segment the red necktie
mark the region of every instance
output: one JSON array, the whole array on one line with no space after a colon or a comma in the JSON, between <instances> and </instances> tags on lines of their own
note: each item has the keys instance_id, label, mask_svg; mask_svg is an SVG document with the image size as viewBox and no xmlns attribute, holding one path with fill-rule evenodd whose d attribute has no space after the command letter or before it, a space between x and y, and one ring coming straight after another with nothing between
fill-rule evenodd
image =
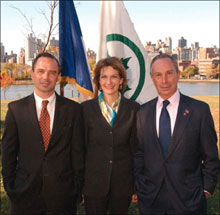
<instances>
[{"instance_id":1,"label":"red necktie","mask_svg":"<svg viewBox=\"0 0 220 215\"><path fill-rule=\"evenodd\" d=\"M42 108L40 116L39 123L43 139L45 150L46 151L48 147L50 139L50 118L49 114L47 110L47 104L50 102L47 100L43 100L42 103Z\"/></svg>"}]
</instances>

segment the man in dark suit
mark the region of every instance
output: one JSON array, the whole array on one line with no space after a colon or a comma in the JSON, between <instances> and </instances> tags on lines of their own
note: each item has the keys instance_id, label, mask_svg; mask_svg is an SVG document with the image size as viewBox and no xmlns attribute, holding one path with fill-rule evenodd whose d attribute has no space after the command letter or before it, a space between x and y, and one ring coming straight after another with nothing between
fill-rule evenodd
<instances>
[{"instance_id":1,"label":"man in dark suit","mask_svg":"<svg viewBox=\"0 0 220 215\"><path fill-rule=\"evenodd\" d=\"M33 63L31 76L34 82L34 93L20 100L12 102L8 105L8 111L6 116L2 147L2 171L4 187L11 201L11 214L19 214L26 215L38 214L65 215L76 214L76 203L83 183L84 159L83 123L81 106L75 102L60 96L55 93L55 86L60 74L60 70L59 63L55 57L48 53L42 53L37 56Z\"/></svg>"},{"instance_id":2,"label":"man in dark suit","mask_svg":"<svg viewBox=\"0 0 220 215\"><path fill-rule=\"evenodd\" d=\"M135 150L134 159L135 183L138 196L139 207L141 214L207 214L207 203L206 199L213 193L216 185L219 171L219 160L218 156L217 139L213 121L209 107L206 103L188 97L178 92L177 85L180 74L176 61L170 56L166 54L160 54L153 59L151 63L151 77L158 92L159 96L143 105L137 115L137 134L138 142Z\"/></svg>"}]
</instances>

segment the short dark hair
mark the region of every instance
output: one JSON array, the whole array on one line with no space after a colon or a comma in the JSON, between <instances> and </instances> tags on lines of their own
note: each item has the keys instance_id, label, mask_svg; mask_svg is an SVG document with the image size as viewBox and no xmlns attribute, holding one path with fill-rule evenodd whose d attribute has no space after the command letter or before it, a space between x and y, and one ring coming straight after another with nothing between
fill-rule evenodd
<instances>
[{"instance_id":1,"label":"short dark hair","mask_svg":"<svg viewBox=\"0 0 220 215\"><path fill-rule=\"evenodd\" d=\"M32 67L32 71L34 71L35 67L36 64L39 58L43 57L52 59L56 61L58 68L59 73L60 71L60 66L59 62L55 56L47 52L43 52L43 53L38 54L34 60L33 59Z\"/></svg>"},{"instance_id":2,"label":"short dark hair","mask_svg":"<svg viewBox=\"0 0 220 215\"><path fill-rule=\"evenodd\" d=\"M152 73L152 66L155 61L159 59L167 58L171 60L175 68L177 73L178 73L179 70L178 65L178 64L175 58L168 54L160 52L159 55L155 56L151 62L150 67L150 73Z\"/></svg>"},{"instance_id":3,"label":"short dark hair","mask_svg":"<svg viewBox=\"0 0 220 215\"><path fill-rule=\"evenodd\" d=\"M114 69L118 71L120 78L123 78L122 88L119 89L120 92L123 92L126 88L127 84L127 80L126 71L122 62L119 58L115 57L109 57L111 58L106 58L99 60L95 68L94 73L94 77L93 81L95 85L95 98L99 97L98 96L98 91L100 88L99 79L100 81L100 75L103 68L110 66Z\"/></svg>"}]
</instances>

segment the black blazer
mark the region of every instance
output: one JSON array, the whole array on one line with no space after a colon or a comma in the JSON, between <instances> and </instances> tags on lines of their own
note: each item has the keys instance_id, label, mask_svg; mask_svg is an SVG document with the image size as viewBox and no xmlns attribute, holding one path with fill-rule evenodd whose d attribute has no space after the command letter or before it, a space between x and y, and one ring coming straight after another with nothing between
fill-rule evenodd
<instances>
[{"instance_id":1,"label":"black blazer","mask_svg":"<svg viewBox=\"0 0 220 215\"><path fill-rule=\"evenodd\" d=\"M4 186L8 195L15 207L29 208L35 210L32 205L34 201L38 210L44 210L44 206L40 202L44 199L47 206L47 210L68 209L75 207L74 203L77 195L81 188L83 183L84 155L84 148L82 110L80 105L75 102L60 96L56 94L55 114L53 128L48 150L45 152L41 133L37 117L34 95L33 94L27 97L9 104L5 122L5 128L3 136L2 151L2 171Z\"/></svg>"},{"instance_id":2,"label":"black blazer","mask_svg":"<svg viewBox=\"0 0 220 215\"><path fill-rule=\"evenodd\" d=\"M136 114L139 108L139 104L133 101L127 99L122 96L117 115L113 127L111 127L102 114L98 103L98 99L95 99L82 103L86 130L86 146L85 179L85 184L83 189L83 193L88 196L92 196L101 197L107 195L110 189L114 194L116 196L122 196L126 197L130 196L133 192L134 185L133 182L132 157L132 151L136 135L135 130Z\"/></svg>"},{"instance_id":3,"label":"black blazer","mask_svg":"<svg viewBox=\"0 0 220 215\"><path fill-rule=\"evenodd\" d=\"M157 135L156 128L156 108L157 98L143 105L137 115L137 130L138 144L135 151L134 161L134 165L136 182L135 182L141 209L143 211L150 210L151 206L156 198L164 179L166 180L169 191L169 196L172 200L175 210L182 214L202 208L202 205L206 203L205 197L202 190L207 190L212 194L216 185L219 171L219 164L217 144L217 139L213 121L209 107L206 103L188 97L181 94L179 106L175 125L171 142L169 149L168 156L164 158Z\"/></svg>"}]
</instances>

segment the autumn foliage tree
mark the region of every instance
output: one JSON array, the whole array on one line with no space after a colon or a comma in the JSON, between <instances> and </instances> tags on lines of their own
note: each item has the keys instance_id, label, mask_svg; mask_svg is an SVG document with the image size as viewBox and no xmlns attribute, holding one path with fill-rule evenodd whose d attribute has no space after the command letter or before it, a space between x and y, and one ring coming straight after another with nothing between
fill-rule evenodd
<instances>
[{"instance_id":1,"label":"autumn foliage tree","mask_svg":"<svg viewBox=\"0 0 220 215\"><path fill-rule=\"evenodd\" d=\"M198 75L198 68L192 65L189 66L185 68L185 69L181 74L182 77L185 78L189 78L196 75L197 73Z\"/></svg>"},{"instance_id":2,"label":"autumn foliage tree","mask_svg":"<svg viewBox=\"0 0 220 215\"><path fill-rule=\"evenodd\" d=\"M210 79L215 78L219 78L220 66L219 67L220 64L217 65L213 64L212 63L212 67L206 71L206 76Z\"/></svg>"},{"instance_id":3,"label":"autumn foliage tree","mask_svg":"<svg viewBox=\"0 0 220 215\"><path fill-rule=\"evenodd\" d=\"M5 71L1 73L0 80L0 86L2 87L4 95L5 100L6 98L6 90L14 83L14 79L8 74L9 73Z\"/></svg>"}]
</instances>

